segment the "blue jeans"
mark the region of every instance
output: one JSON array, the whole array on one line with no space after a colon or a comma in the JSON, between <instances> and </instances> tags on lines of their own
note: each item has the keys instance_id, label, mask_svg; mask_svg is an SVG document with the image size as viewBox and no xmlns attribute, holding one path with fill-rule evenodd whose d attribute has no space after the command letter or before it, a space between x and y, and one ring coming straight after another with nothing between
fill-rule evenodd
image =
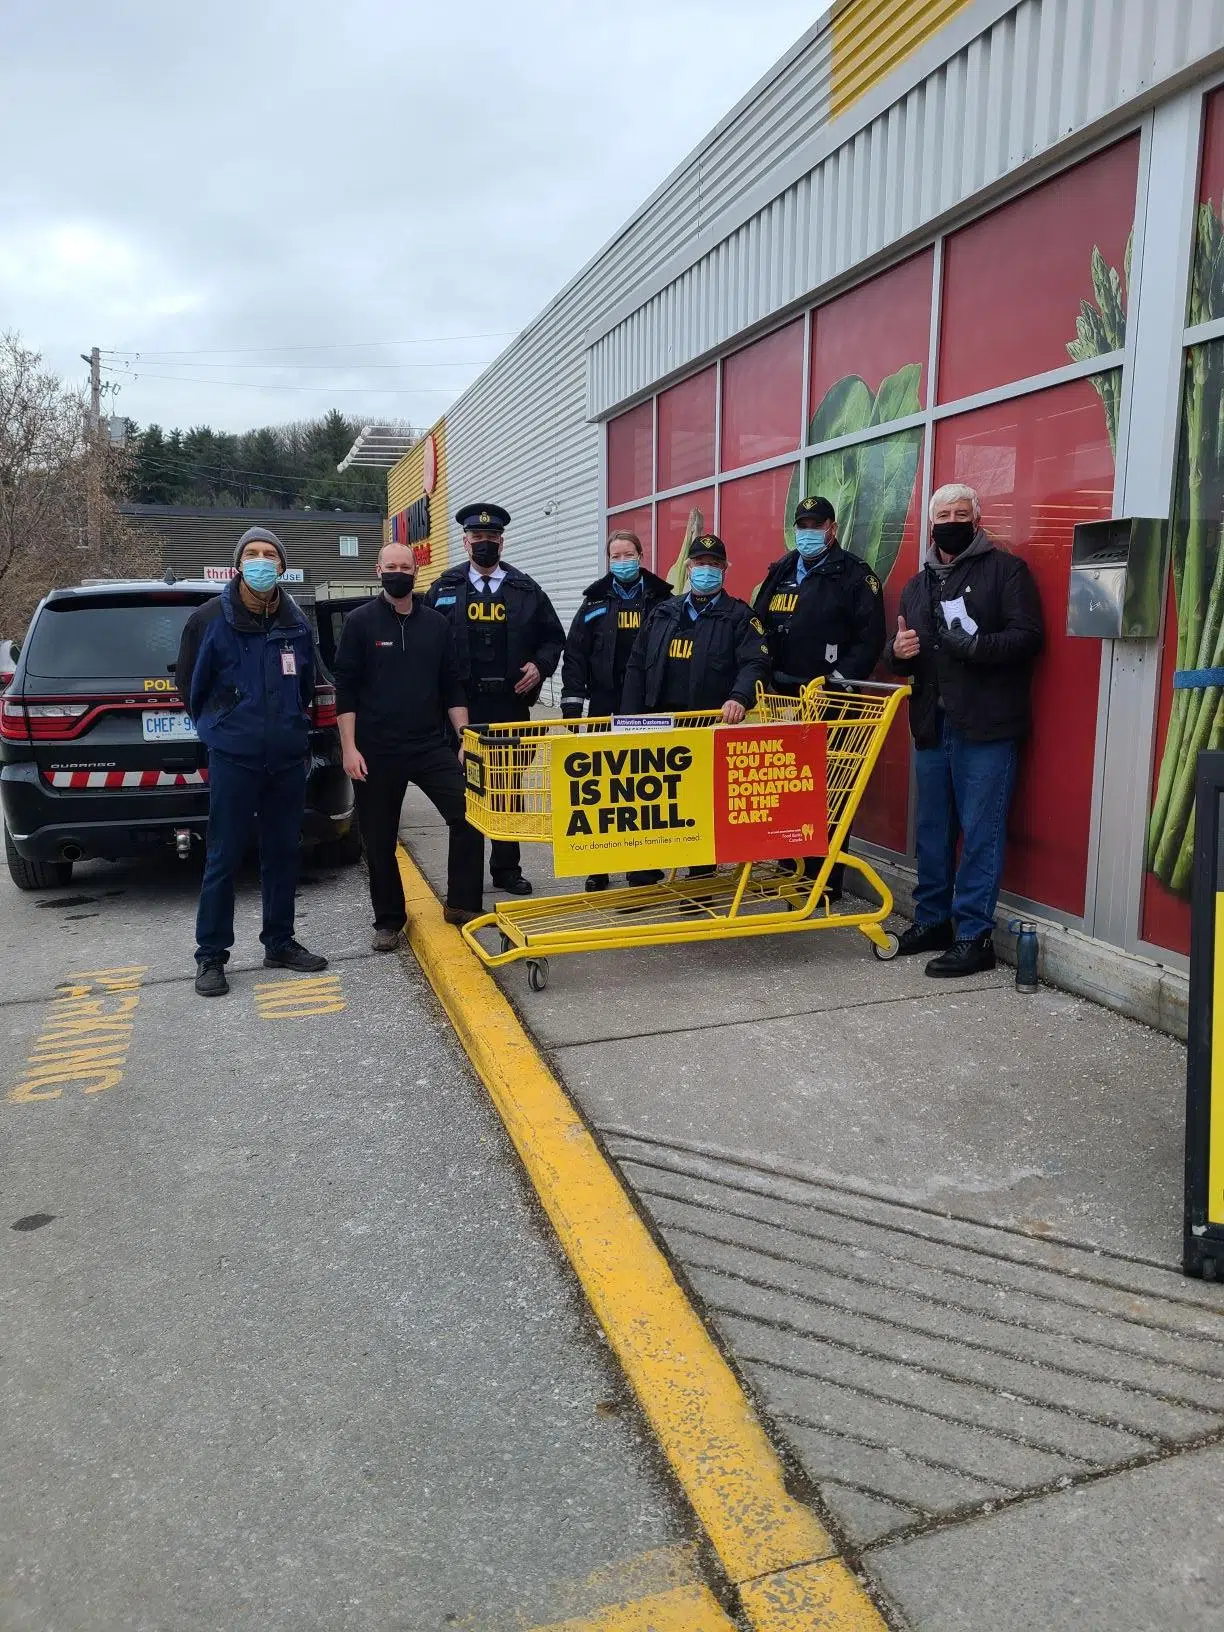
<instances>
[{"instance_id":1,"label":"blue jeans","mask_svg":"<svg viewBox=\"0 0 1224 1632\"><path fill-rule=\"evenodd\" d=\"M1015 782L1018 749L1014 739L985 743L969 742L941 716L942 744L916 750L917 798L916 847L918 881L915 896L916 922L922 926L953 919L958 939L973 939L993 929L1004 858L1007 814ZM959 867L955 858L958 833L962 840Z\"/></svg>"},{"instance_id":2,"label":"blue jeans","mask_svg":"<svg viewBox=\"0 0 1224 1632\"><path fill-rule=\"evenodd\" d=\"M214 752L209 757L209 817L206 861L196 921L197 959L227 959L234 940L234 880L247 849L253 821L258 820L263 926L260 938L266 949L280 951L293 939L295 896L299 865L299 845L305 802L307 771L305 761L273 772Z\"/></svg>"}]
</instances>

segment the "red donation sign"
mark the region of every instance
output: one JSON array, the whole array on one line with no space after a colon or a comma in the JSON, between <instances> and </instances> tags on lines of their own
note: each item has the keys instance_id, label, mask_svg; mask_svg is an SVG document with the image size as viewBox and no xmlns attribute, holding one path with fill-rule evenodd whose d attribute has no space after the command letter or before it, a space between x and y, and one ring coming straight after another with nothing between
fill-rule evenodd
<instances>
[{"instance_id":1,"label":"red donation sign","mask_svg":"<svg viewBox=\"0 0 1224 1632\"><path fill-rule=\"evenodd\" d=\"M826 727L814 724L724 726L714 732L714 778L713 797L716 855L719 863L754 861L827 853L828 841Z\"/></svg>"}]
</instances>

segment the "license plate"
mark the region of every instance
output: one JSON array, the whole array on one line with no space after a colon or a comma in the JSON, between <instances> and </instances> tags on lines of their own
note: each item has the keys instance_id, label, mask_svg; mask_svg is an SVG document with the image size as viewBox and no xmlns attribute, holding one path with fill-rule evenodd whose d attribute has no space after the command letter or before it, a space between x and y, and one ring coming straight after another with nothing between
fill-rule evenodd
<instances>
[{"instance_id":1,"label":"license plate","mask_svg":"<svg viewBox=\"0 0 1224 1632\"><path fill-rule=\"evenodd\" d=\"M197 732L193 722L185 712L177 710L149 710L143 712L143 736L146 741L172 741L197 740Z\"/></svg>"}]
</instances>

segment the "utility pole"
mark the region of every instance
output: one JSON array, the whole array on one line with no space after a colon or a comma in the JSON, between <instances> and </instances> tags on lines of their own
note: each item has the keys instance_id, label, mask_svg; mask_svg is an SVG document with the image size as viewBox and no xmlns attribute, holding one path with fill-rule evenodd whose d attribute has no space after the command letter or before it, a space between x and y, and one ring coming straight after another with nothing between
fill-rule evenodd
<instances>
[{"instance_id":1,"label":"utility pole","mask_svg":"<svg viewBox=\"0 0 1224 1632\"><path fill-rule=\"evenodd\" d=\"M81 358L90 365L90 407L87 431L87 539L91 556L96 560L100 542L100 496L99 486L102 445L100 430L101 389L100 366L100 348L93 346L88 356L81 354Z\"/></svg>"},{"instance_id":2,"label":"utility pole","mask_svg":"<svg viewBox=\"0 0 1224 1632\"><path fill-rule=\"evenodd\" d=\"M100 427L101 389L100 366L100 349L94 346L89 355L81 354L81 359L90 365L91 392L90 415L90 430L93 437L97 438Z\"/></svg>"}]
</instances>

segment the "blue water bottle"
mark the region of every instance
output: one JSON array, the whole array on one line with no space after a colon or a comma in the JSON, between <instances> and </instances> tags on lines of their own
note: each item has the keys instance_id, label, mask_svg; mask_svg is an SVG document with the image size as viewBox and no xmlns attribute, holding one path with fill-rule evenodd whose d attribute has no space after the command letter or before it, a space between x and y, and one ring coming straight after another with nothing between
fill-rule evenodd
<instances>
[{"instance_id":1,"label":"blue water bottle","mask_svg":"<svg viewBox=\"0 0 1224 1632\"><path fill-rule=\"evenodd\" d=\"M1038 956L1039 944L1035 925L1029 921L1017 920L1008 925L1016 936L1016 968L1015 985L1018 992L1032 994L1038 992Z\"/></svg>"}]
</instances>

